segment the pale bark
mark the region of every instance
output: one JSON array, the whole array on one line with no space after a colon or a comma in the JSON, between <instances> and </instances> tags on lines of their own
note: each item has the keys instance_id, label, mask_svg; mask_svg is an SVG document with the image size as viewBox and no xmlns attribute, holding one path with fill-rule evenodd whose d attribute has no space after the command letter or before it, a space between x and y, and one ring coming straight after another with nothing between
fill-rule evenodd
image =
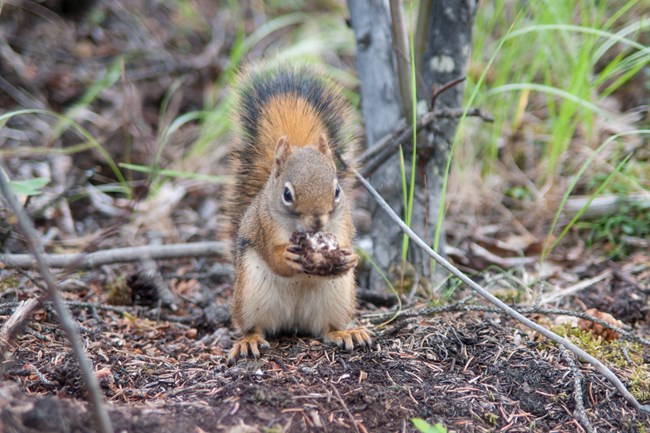
<instances>
[{"instance_id":1,"label":"pale bark","mask_svg":"<svg viewBox=\"0 0 650 433\"><path fill-rule=\"evenodd\" d=\"M361 82L362 109L365 122L367 141L370 145L378 142L381 137L404 126L403 113L390 27L390 17L386 2L369 0L348 0L352 22L357 42L357 67ZM426 35L422 57L416 59L416 67L424 83L424 88L419 89L418 99L429 101L433 88L465 75L470 48L472 26L476 4L476 0L431 0L429 6L421 9L430 11ZM438 216L443 177L451 144L456 134L457 118L444 118L418 136L416 174L416 187L411 227L432 245ZM401 263L402 232L384 213L375 208L372 212L373 259L383 271L393 269ZM371 183L398 214L404 214L399 158L395 153L371 178ZM408 257L426 286L431 279L432 260L418 249L410 248ZM437 97L436 108L444 109L461 107L464 87L459 84ZM410 178L411 144L405 141L404 151L407 173ZM370 286L383 285L382 280L376 274L371 277ZM439 251L444 251L444 229L440 237ZM419 17L418 23L427 21Z\"/></svg>"}]
</instances>

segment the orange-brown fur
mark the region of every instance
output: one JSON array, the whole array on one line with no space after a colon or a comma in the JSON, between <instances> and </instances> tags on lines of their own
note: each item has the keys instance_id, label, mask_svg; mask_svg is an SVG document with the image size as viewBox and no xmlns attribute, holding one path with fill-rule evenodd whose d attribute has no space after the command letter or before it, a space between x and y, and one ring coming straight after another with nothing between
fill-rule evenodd
<instances>
[{"instance_id":1,"label":"orange-brown fur","mask_svg":"<svg viewBox=\"0 0 650 433\"><path fill-rule=\"evenodd\" d=\"M292 146L304 147L309 144L317 143L319 136L324 135L331 145L334 141L345 141L337 145L341 147L341 158L347 165L347 169L338 171L339 180L344 188L351 188L354 184L354 177L350 168L356 167L354 159L357 152L357 142L352 137L350 132L353 115L351 108L344 100L341 93L323 80L322 85L332 101L331 111L345 123L339 132L340 138L330 136L318 113L305 99L289 94L280 94L268 100L255 124L258 135L252 143L250 137L246 137L242 130L242 125L246 123L241 108L245 103L241 89L238 93L236 105L240 108L234 112L233 123L239 130L236 136L230 160L230 172L235 175L235 183L228 188L225 211L230 223L230 233L234 238L241 218L255 196L262 188L268 179L272 168L275 147L280 137L284 135ZM250 156L252 165L256 169L250 171L245 178L236 176L245 168L241 159L237 157L240 151ZM247 87L259 72L254 70L240 74L236 87L240 89ZM323 79L312 71L298 68L295 72L313 74Z\"/></svg>"},{"instance_id":2,"label":"orange-brown fur","mask_svg":"<svg viewBox=\"0 0 650 433\"><path fill-rule=\"evenodd\" d=\"M268 102L263 111L263 115L259 121L258 128L259 135L254 152L255 158L253 164L257 169L246 181L251 192L244 200L239 200L236 204L238 209L232 212L240 215L248 207L254 196L266 182L270 175L274 159L275 146L282 136L286 136L289 145L301 147L311 143L316 143L320 135L326 132L313 110L305 101L292 95L281 95ZM232 168L237 171L236 162Z\"/></svg>"}]
</instances>

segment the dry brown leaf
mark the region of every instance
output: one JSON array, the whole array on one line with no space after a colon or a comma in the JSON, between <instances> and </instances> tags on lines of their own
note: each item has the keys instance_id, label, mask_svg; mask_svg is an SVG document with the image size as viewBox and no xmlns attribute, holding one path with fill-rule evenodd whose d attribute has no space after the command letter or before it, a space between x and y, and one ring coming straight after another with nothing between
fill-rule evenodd
<instances>
[{"instance_id":1,"label":"dry brown leaf","mask_svg":"<svg viewBox=\"0 0 650 433\"><path fill-rule=\"evenodd\" d=\"M600 324L590 321L591 320L580 319L577 324L581 330L590 331L608 341L611 341L620 338L620 334ZM623 323L607 313L592 308L585 311L585 313L596 318L604 321L615 327L621 328L623 327Z\"/></svg>"}]
</instances>

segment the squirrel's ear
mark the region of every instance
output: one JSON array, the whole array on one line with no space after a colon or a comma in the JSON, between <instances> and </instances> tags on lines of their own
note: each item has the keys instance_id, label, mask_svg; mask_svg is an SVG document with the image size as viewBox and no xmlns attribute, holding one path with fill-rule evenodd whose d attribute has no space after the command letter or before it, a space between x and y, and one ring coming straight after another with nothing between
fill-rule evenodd
<instances>
[{"instance_id":1,"label":"squirrel's ear","mask_svg":"<svg viewBox=\"0 0 650 433\"><path fill-rule=\"evenodd\" d=\"M321 134L318 141L318 150L322 153L327 156L331 156L331 149L328 143L326 136L323 134Z\"/></svg>"},{"instance_id":2,"label":"squirrel's ear","mask_svg":"<svg viewBox=\"0 0 650 433\"><path fill-rule=\"evenodd\" d=\"M276 145L275 152L275 161L276 175L280 173L277 171L291 153L291 148L287 140L287 136L282 136L278 141Z\"/></svg>"}]
</instances>

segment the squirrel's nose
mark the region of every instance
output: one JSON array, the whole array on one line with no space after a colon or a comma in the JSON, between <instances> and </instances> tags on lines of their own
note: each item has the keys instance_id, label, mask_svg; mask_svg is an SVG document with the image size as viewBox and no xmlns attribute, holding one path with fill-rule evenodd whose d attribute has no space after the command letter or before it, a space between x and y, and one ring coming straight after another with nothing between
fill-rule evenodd
<instances>
[{"instance_id":1,"label":"squirrel's nose","mask_svg":"<svg viewBox=\"0 0 650 433\"><path fill-rule=\"evenodd\" d=\"M310 224L309 224L311 231L319 231L323 229L323 228L327 222L327 217L326 215L318 214L314 214L310 219Z\"/></svg>"},{"instance_id":2,"label":"squirrel's nose","mask_svg":"<svg viewBox=\"0 0 650 433\"><path fill-rule=\"evenodd\" d=\"M319 215L314 215L312 219L312 224L311 224L313 232L314 231L320 231L324 225L322 219Z\"/></svg>"}]
</instances>

